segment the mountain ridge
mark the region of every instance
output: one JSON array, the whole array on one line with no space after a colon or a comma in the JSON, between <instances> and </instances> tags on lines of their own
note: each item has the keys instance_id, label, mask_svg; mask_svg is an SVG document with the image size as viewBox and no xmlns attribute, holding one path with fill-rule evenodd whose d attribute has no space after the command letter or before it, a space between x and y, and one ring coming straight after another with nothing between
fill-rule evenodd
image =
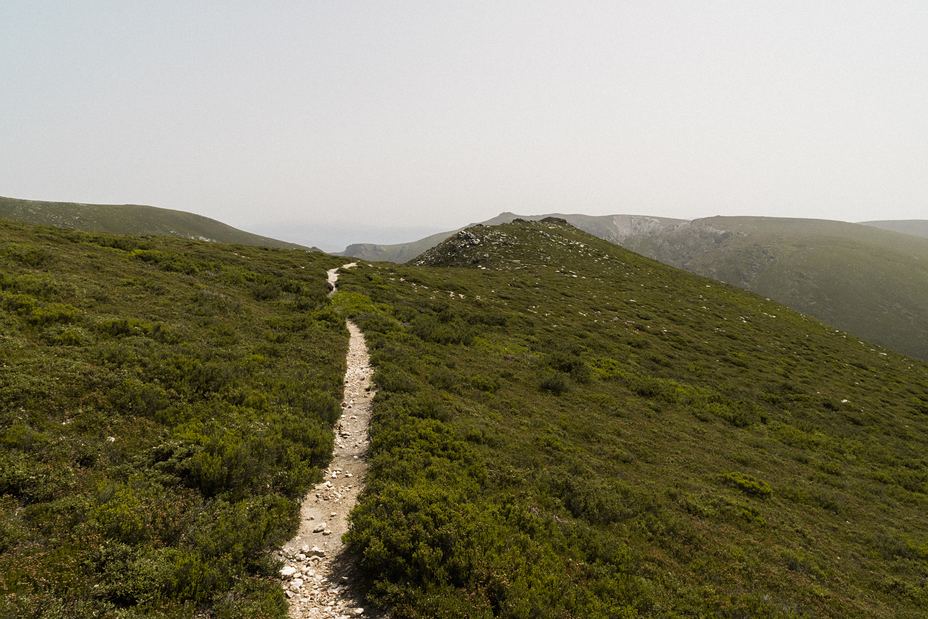
<instances>
[{"instance_id":1,"label":"mountain ridge","mask_svg":"<svg viewBox=\"0 0 928 619\"><path fill-rule=\"evenodd\" d=\"M0 196L0 218L36 225L44 225L88 231L119 234L176 236L189 239L257 246L298 249L315 249L255 234L235 228L217 220L190 212L146 205L126 204L100 204L28 200Z\"/></svg>"},{"instance_id":2,"label":"mountain ridge","mask_svg":"<svg viewBox=\"0 0 928 619\"><path fill-rule=\"evenodd\" d=\"M517 218L533 222L551 216L562 218L583 231L669 265L677 267L761 294L870 340L922 359L928 359L928 239L866 225L821 219L713 216L690 221L635 215L590 216L571 214L557 214L528 216L504 213L484 223L503 223ZM451 234L430 236L410 245L378 246L377 260L414 259L410 254L431 248Z\"/></svg>"}]
</instances>

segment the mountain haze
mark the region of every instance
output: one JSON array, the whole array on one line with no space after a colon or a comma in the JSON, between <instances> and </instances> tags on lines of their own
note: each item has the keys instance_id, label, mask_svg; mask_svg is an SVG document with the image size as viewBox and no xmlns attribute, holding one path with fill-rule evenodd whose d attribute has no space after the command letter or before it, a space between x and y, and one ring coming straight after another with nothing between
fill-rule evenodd
<instances>
[{"instance_id":1,"label":"mountain haze","mask_svg":"<svg viewBox=\"0 0 928 619\"><path fill-rule=\"evenodd\" d=\"M928 238L928 220L889 220L887 221L873 221L861 222L866 225L900 233Z\"/></svg>"},{"instance_id":2,"label":"mountain haze","mask_svg":"<svg viewBox=\"0 0 928 619\"><path fill-rule=\"evenodd\" d=\"M198 240L256 246L306 249L302 246L246 232L212 219L188 212L143 205L121 205L39 201L0 197L0 218L24 223L76 229L85 231L135 235L176 236Z\"/></svg>"}]
</instances>

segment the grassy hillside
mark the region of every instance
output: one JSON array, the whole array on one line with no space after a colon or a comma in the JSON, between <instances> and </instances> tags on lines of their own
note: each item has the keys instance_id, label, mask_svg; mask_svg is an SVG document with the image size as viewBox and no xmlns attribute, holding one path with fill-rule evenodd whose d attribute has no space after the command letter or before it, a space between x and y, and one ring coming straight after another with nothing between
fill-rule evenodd
<instances>
[{"instance_id":1,"label":"grassy hillside","mask_svg":"<svg viewBox=\"0 0 928 619\"><path fill-rule=\"evenodd\" d=\"M856 224L821 220L745 217L716 217L699 220L662 234L629 238L623 244L629 248L666 263L756 292L869 340L922 359L928 359L928 240Z\"/></svg>"},{"instance_id":2,"label":"grassy hillside","mask_svg":"<svg viewBox=\"0 0 928 619\"><path fill-rule=\"evenodd\" d=\"M215 242L268 247L296 248L300 246L243 231L206 217L187 212L140 205L113 205L34 201L0 197L0 218L29 224L44 225L88 231L136 235L166 235Z\"/></svg>"},{"instance_id":3,"label":"grassy hillside","mask_svg":"<svg viewBox=\"0 0 928 619\"><path fill-rule=\"evenodd\" d=\"M440 243L455 232L438 233L413 242L396 244L384 244L362 243L349 245L342 253L344 255L370 261L396 262L400 263L407 262L427 250Z\"/></svg>"},{"instance_id":4,"label":"grassy hillside","mask_svg":"<svg viewBox=\"0 0 928 619\"><path fill-rule=\"evenodd\" d=\"M750 217L717 217L688 221L632 215L594 216L554 215L589 233L665 263L761 294L864 338L921 359L928 359L928 240L900 235L867 225L821 220ZM352 254L369 260L408 261L415 252L423 252L455 233L450 232L405 245L380 246L376 252L360 250ZM536 221L546 216L519 216L506 212L486 223L505 223L517 218ZM910 234L918 234L918 221L905 226Z\"/></svg>"},{"instance_id":5,"label":"grassy hillside","mask_svg":"<svg viewBox=\"0 0 928 619\"><path fill-rule=\"evenodd\" d=\"M354 515L349 542L358 554L373 598L399 617L551 617L714 616L743 617L923 617L928 595L928 366L866 343L760 297L659 264L558 222L470 228L421 257L422 266L364 264L343 276L335 304L361 323L366 332L380 389L375 400L369 487Z\"/></svg>"},{"instance_id":6,"label":"grassy hillside","mask_svg":"<svg viewBox=\"0 0 928 619\"><path fill-rule=\"evenodd\" d=\"M325 271L342 260L301 250L275 250L164 238L137 239L0 222L0 617L35 618L128 617L283 617L287 606L268 553L296 530L299 498L330 457L348 337L341 322L327 310Z\"/></svg>"},{"instance_id":7,"label":"grassy hillside","mask_svg":"<svg viewBox=\"0 0 928 619\"><path fill-rule=\"evenodd\" d=\"M928 238L928 220L891 220L887 221L875 221L861 222L865 225L896 232L922 237Z\"/></svg>"}]
</instances>

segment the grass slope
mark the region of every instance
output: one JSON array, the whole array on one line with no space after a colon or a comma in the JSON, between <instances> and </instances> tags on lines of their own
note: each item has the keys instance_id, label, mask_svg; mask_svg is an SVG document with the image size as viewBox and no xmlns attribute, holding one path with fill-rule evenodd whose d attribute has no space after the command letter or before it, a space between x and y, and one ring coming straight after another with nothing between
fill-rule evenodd
<instances>
[{"instance_id":1,"label":"grass slope","mask_svg":"<svg viewBox=\"0 0 928 619\"><path fill-rule=\"evenodd\" d=\"M243 231L206 217L187 212L142 205L113 205L36 201L0 197L0 218L30 224L45 225L96 232L136 235L165 235L217 242L267 247L296 248L300 246Z\"/></svg>"},{"instance_id":2,"label":"grass slope","mask_svg":"<svg viewBox=\"0 0 928 619\"><path fill-rule=\"evenodd\" d=\"M759 297L649 260L558 222L544 222L470 228L424 255L420 265L363 264L342 277L335 305L358 320L367 334L379 388L374 407L369 486L352 518L349 545L358 553L373 599L401 617L590 617L677 616L778 617L923 617L928 596L928 366L881 349Z\"/></svg>"},{"instance_id":3,"label":"grass slope","mask_svg":"<svg viewBox=\"0 0 928 619\"><path fill-rule=\"evenodd\" d=\"M140 239L0 222L0 616L21 618L144 617L284 617L287 606L268 553L296 530L299 499L330 457L347 341L342 321L327 310L325 271L342 260L301 250L277 250L191 241L167 237Z\"/></svg>"},{"instance_id":4,"label":"grass slope","mask_svg":"<svg viewBox=\"0 0 928 619\"><path fill-rule=\"evenodd\" d=\"M370 261L396 262L401 263L411 260L420 254L437 245L455 232L444 232L435 234L413 242L397 244L384 244L362 243L349 245L341 254L344 255Z\"/></svg>"},{"instance_id":5,"label":"grass slope","mask_svg":"<svg viewBox=\"0 0 928 619\"><path fill-rule=\"evenodd\" d=\"M922 359L928 359L928 240L862 225L822 220L746 217L716 217L699 220L659 235L641 236L626 240L624 245L647 256L761 294L866 339Z\"/></svg>"},{"instance_id":6,"label":"grass slope","mask_svg":"<svg viewBox=\"0 0 928 619\"><path fill-rule=\"evenodd\" d=\"M928 238L928 220L889 220L885 221L875 221L861 222L865 225L896 232L922 237Z\"/></svg>"},{"instance_id":7,"label":"grass slope","mask_svg":"<svg viewBox=\"0 0 928 619\"><path fill-rule=\"evenodd\" d=\"M714 217L691 221L628 215L596 216L555 214L582 230L670 265L722 281L774 299L786 305L869 340L921 359L928 359L928 241L879 229L881 221L867 225L821 220L752 217ZM451 232L407 244L379 246L377 251L367 251L360 245L354 254L364 259L404 262L434 246L455 233ZM887 222L883 227L917 236L924 229L923 222ZM486 224L508 223L514 219L538 220L548 216L519 216L505 212Z\"/></svg>"}]
</instances>

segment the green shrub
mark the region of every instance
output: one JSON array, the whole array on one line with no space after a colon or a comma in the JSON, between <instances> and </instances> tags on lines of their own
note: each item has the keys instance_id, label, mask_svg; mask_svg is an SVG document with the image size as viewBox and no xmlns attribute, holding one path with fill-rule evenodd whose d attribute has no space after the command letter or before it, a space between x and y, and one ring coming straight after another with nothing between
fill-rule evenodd
<instances>
[{"instance_id":1,"label":"green shrub","mask_svg":"<svg viewBox=\"0 0 928 619\"><path fill-rule=\"evenodd\" d=\"M453 390L457 383L457 378L455 374L446 367L435 367L429 375L429 383L436 388L447 391Z\"/></svg>"},{"instance_id":2,"label":"green shrub","mask_svg":"<svg viewBox=\"0 0 928 619\"><path fill-rule=\"evenodd\" d=\"M701 418L706 415L721 418L730 424L735 427L742 428L750 426L753 420L752 408L741 402L734 404L734 408L731 404L720 402L704 401L694 403L693 408L694 413Z\"/></svg>"},{"instance_id":3,"label":"green shrub","mask_svg":"<svg viewBox=\"0 0 928 619\"><path fill-rule=\"evenodd\" d=\"M539 385L541 391L550 393L554 395L561 395L567 392L570 387L569 381L563 373L557 372L549 372L541 381Z\"/></svg>"},{"instance_id":4,"label":"green shrub","mask_svg":"<svg viewBox=\"0 0 928 619\"><path fill-rule=\"evenodd\" d=\"M63 346L86 346L93 343L93 337L87 330L82 327L74 325L55 325L43 331L43 339L49 344Z\"/></svg>"},{"instance_id":5,"label":"green shrub","mask_svg":"<svg viewBox=\"0 0 928 619\"><path fill-rule=\"evenodd\" d=\"M422 314L414 318L411 329L414 334L425 341L441 344L471 344L473 340L473 332L470 326L457 316L443 320L440 317L428 314Z\"/></svg>"},{"instance_id":6,"label":"green shrub","mask_svg":"<svg viewBox=\"0 0 928 619\"><path fill-rule=\"evenodd\" d=\"M478 374L469 377L468 382L470 386L480 391L491 393L495 392L501 387L500 380L496 378Z\"/></svg>"},{"instance_id":7,"label":"green shrub","mask_svg":"<svg viewBox=\"0 0 928 619\"><path fill-rule=\"evenodd\" d=\"M382 366L375 372L375 380L380 389L387 392L406 393L410 393L416 391L418 387L416 379L407 372L395 366Z\"/></svg>"},{"instance_id":8,"label":"green shrub","mask_svg":"<svg viewBox=\"0 0 928 619\"><path fill-rule=\"evenodd\" d=\"M653 502L645 493L636 491L619 480L592 480L585 478L583 474L556 475L551 483L553 491L573 516L594 524L611 524L632 518L654 507Z\"/></svg>"},{"instance_id":9,"label":"green shrub","mask_svg":"<svg viewBox=\"0 0 928 619\"><path fill-rule=\"evenodd\" d=\"M78 309L70 305L58 303L53 303L45 306L33 308L31 312L27 317L27 321L32 325L41 326L52 324L69 323L76 321L80 313Z\"/></svg>"},{"instance_id":10,"label":"green shrub","mask_svg":"<svg viewBox=\"0 0 928 619\"><path fill-rule=\"evenodd\" d=\"M145 382L135 378L130 378L125 380L111 391L110 400L115 409L122 413L148 417L152 417L169 406L171 402L169 395L161 385L155 383Z\"/></svg>"},{"instance_id":11,"label":"green shrub","mask_svg":"<svg viewBox=\"0 0 928 619\"><path fill-rule=\"evenodd\" d=\"M0 434L0 445L11 448L27 451L35 449L38 450L49 441L47 436L22 422L15 422Z\"/></svg>"},{"instance_id":12,"label":"green shrub","mask_svg":"<svg viewBox=\"0 0 928 619\"><path fill-rule=\"evenodd\" d=\"M61 470L32 458L27 454L19 451L9 452L0 452L0 496L7 494L18 499L26 504L40 503L49 501L67 491L73 481L69 470Z\"/></svg>"},{"instance_id":13,"label":"green shrub","mask_svg":"<svg viewBox=\"0 0 928 619\"><path fill-rule=\"evenodd\" d=\"M30 295L18 293L13 293L3 292L0 296L0 300L4 309L25 316L29 316L39 306L36 298Z\"/></svg>"},{"instance_id":14,"label":"green shrub","mask_svg":"<svg viewBox=\"0 0 928 619\"><path fill-rule=\"evenodd\" d=\"M98 504L94 509L91 517L107 537L126 544L137 544L147 540L152 531L148 519L150 506L130 486L122 485L114 485L98 489Z\"/></svg>"},{"instance_id":15,"label":"green shrub","mask_svg":"<svg viewBox=\"0 0 928 619\"><path fill-rule=\"evenodd\" d=\"M195 275L201 271L201 265L189 257L179 253L168 252L152 249L135 249L129 252L133 258L156 266L162 270L169 272L183 273L189 275Z\"/></svg>"},{"instance_id":16,"label":"green shrub","mask_svg":"<svg viewBox=\"0 0 928 619\"><path fill-rule=\"evenodd\" d=\"M269 301L276 300L283 292L279 284L270 282L265 282L263 283L257 284L252 287L252 294L256 300L263 301Z\"/></svg>"},{"instance_id":17,"label":"green shrub","mask_svg":"<svg viewBox=\"0 0 928 619\"><path fill-rule=\"evenodd\" d=\"M236 433L230 432L217 431L203 439L191 456L184 461L181 469L189 483L208 497L236 489L242 489L247 483L247 478L259 472L254 469L254 456L248 443Z\"/></svg>"},{"instance_id":18,"label":"green shrub","mask_svg":"<svg viewBox=\"0 0 928 619\"><path fill-rule=\"evenodd\" d=\"M215 615L218 619L268 619L286 616L288 611L288 604L282 589L274 579L252 577L244 579L234 584L229 593L217 601Z\"/></svg>"},{"instance_id":19,"label":"green shrub","mask_svg":"<svg viewBox=\"0 0 928 619\"><path fill-rule=\"evenodd\" d=\"M241 301L224 293L209 289L198 289L193 298L193 310L200 315L210 315L231 316L241 311L242 307Z\"/></svg>"},{"instance_id":20,"label":"green shrub","mask_svg":"<svg viewBox=\"0 0 928 619\"><path fill-rule=\"evenodd\" d=\"M85 242L102 247L116 249L127 252L138 249L142 250L151 248L149 243L137 237L123 236L101 235L89 234L85 236Z\"/></svg>"},{"instance_id":21,"label":"green shrub","mask_svg":"<svg viewBox=\"0 0 928 619\"><path fill-rule=\"evenodd\" d=\"M772 489L768 483L745 474L737 472L729 472L721 476L722 481L746 494L760 498L768 498L772 493Z\"/></svg>"},{"instance_id":22,"label":"green shrub","mask_svg":"<svg viewBox=\"0 0 928 619\"><path fill-rule=\"evenodd\" d=\"M578 346L568 346L561 343L557 350L547 355L547 365L557 371L569 375L572 379L581 384L589 381L592 376L592 373L589 367L581 357L582 349Z\"/></svg>"},{"instance_id":23,"label":"green shrub","mask_svg":"<svg viewBox=\"0 0 928 619\"><path fill-rule=\"evenodd\" d=\"M18 243L11 243L5 247L5 254L23 266L34 268L43 268L48 266L54 261L54 255L48 248L37 245Z\"/></svg>"},{"instance_id":24,"label":"green shrub","mask_svg":"<svg viewBox=\"0 0 928 619\"><path fill-rule=\"evenodd\" d=\"M384 580L406 585L433 586L462 585L472 578L476 558L475 549L468 546L475 539L473 533L479 519L477 514L468 512L457 498L439 487L426 483L407 486L392 485L379 489L377 504L361 504L351 515L352 526L346 538L349 545L363 550L360 560L364 569L377 574Z\"/></svg>"}]
</instances>

